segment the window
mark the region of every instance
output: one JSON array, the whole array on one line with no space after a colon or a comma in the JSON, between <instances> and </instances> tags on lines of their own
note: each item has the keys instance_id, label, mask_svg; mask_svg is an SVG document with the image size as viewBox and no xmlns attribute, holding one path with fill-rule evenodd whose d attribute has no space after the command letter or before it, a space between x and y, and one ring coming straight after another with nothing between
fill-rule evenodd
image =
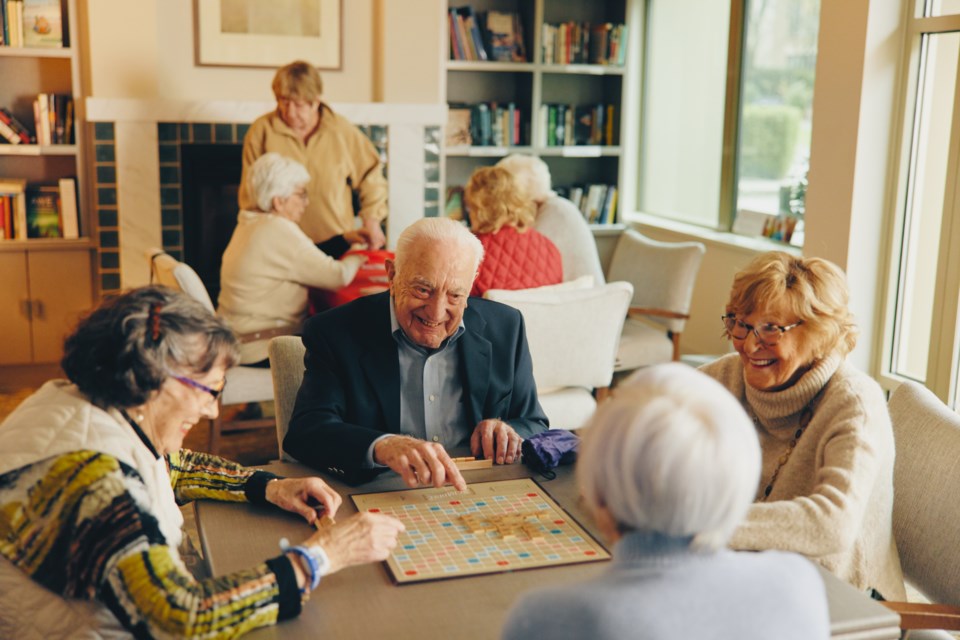
<instances>
[{"instance_id":1,"label":"window","mask_svg":"<svg viewBox=\"0 0 960 640\"><path fill-rule=\"evenodd\" d=\"M897 379L906 378L924 383L952 406L957 406L957 381L960 374L958 359L958 301L960 297L960 236L960 205L956 195L960 162L960 105L957 101L960 47L960 2L929 1L917 4L922 14L911 19L909 27L910 42L905 55L905 88L897 206L889 288L891 301L884 329L884 373Z\"/></svg>"},{"instance_id":2,"label":"window","mask_svg":"<svg viewBox=\"0 0 960 640\"><path fill-rule=\"evenodd\" d=\"M733 230L750 235L770 235L785 240L782 234L804 215L820 0L759 0L724 3L713 0L647 0L638 199L638 207L642 212L722 230Z\"/></svg>"}]
</instances>

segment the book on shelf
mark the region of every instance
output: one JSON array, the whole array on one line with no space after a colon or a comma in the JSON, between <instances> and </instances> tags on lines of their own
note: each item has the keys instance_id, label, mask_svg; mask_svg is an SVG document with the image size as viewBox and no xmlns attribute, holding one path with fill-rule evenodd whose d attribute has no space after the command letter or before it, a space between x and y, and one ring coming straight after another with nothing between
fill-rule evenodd
<instances>
[{"instance_id":1,"label":"book on shelf","mask_svg":"<svg viewBox=\"0 0 960 640\"><path fill-rule=\"evenodd\" d=\"M472 144L471 127L471 106L463 104L450 104L448 108L448 116L445 128L445 144L448 146L459 146Z\"/></svg>"},{"instance_id":2,"label":"book on shelf","mask_svg":"<svg viewBox=\"0 0 960 640\"><path fill-rule=\"evenodd\" d=\"M484 14L484 27L485 41L489 48L490 59L495 61L508 62L526 62L526 55L521 24L519 14L510 12L494 11L489 11Z\"/></svg>"},{"instance_id":3,"label":"book on shelf","mask_svg":"<svg viewBox=\"0 0 960 640\"><path fill-rule=\"evenodd\" d=\"M558 195L567 199L579 210L588 223L599 224L612 224L616 221L617 187L611 184L592 183L588 184L575 184L568 186L556 186L555 190Z\"/></svg>"},{"instance_id":4,"label":"book on shelf","mask_svg":"<svg viewBox=\"0 0 960 640\"><path fill-rule=\"evenodd\" d=\"M79 237L79 220L77 202L76 179L72 178L60 178L58 185L60 209L60 220L61 236L66 239L75 239Z\"/></svg>"},{"instance_id":5,"label":"book on shelf","mask_svg":"<svg viewBox=\"0 0 960 640\"><path fill-rule=\"evenodd\" d=\"M598 145L608 146L614 144L614 123L616 111L614 105L571 105L544 103L541 107L540 122L544 135L545 146Z\"/></svg>"},{"instance_id":6,"label":"book on shelf","mask_svg":"<svg viewBox=\"0 0 960 640\"><path fill-rule=\"evenodd\" d=\"M544 62L558 64L592 64L621 66L625 64L626 25L610 23L568 22L554 24L544 23L541 34L542 58Z\"/></svg>"},{"instance_id":7,"label":"book on shelf","mask_svg":"<svg viewBox=\"0 0 960 640\"><path fill-rule=\"evenodd\" d=\"M4 44L9 47L24 47L23 41L24 37L23 30L23 4L22 0L0 0L3 4L4 11L3 18L3 36Z\"/></svg>"},{"instance_id":8,"label":"book on shelf","mask_svg":"<svg viewBox=\"0 0 960 640\"><path fill-rule=\"evenodd\" d=\"M484 46L478 16L470 5L459 7L451 7L448 11L448 25L450 37L450 58L454 60L481 61L488 61L488 55Z\"/></svg>"},{"instance_id":9,"label":"book on shelf","mask_svg":"<svg viewBox=\"0 0 960 640\"><path fill-rule=\"evenodd\" d=\"M34 116L36 129L36 140L39 145L70 144L74 142L73 101L71 96L63 94L54 94L40 93L33 103Z\"/></svg>"},{"instance_id":10,"label":"book on shelf","mask_svg":"<svg viewBox=\"0 0 960 640\"><path fill-rule=\"evenodd\" d=\"M21 0L23 47L43 47L56 48L63 47L63 25L60 0Z\"/></svg>"},{"instance_id":11,"label":"book on shelf","mask_svg":"<svg viewBox=\"0 0 960 640\"><path fill-rule=\"evenodd\" d=\"M446 216L452 219L469 223L466 213L463 201L463 186L449 186L446 190L444 212Z\"/></svg>"},{"instance_id":12,"label":"book on shelf","mask_svg":"<svg viewBox=\"0 0 960 640\"><path fill-rule=\"evenodd\" d=\"M18 120L13 115L8 109L0 107L0 142L11 144L28 144L32 141L32 137L28 129Z\"/></svg>"},{"instance_id":13,"label":"book on shelf","mask_svg":"<svg viewBox=\"0 0 960 640\"><path fill-rule=\"evenodd\" d=\"M58 185L39 185L26 188L26 210L27 238L61 238L60 217L60 197Z\"/></svg>"},{"instance_id":14,"label":"book on shelf","mask_svg":"<svg viewBox=\"0 0 960 640\"><path fill-rule=\"evenodd\" d=\"M26 203L26 180L18 178L0 178L0 200L4 201L5 221L4 225L6 232L4 236L8 239L25 240L27 236Z\"/></svg>"}]
</instances>

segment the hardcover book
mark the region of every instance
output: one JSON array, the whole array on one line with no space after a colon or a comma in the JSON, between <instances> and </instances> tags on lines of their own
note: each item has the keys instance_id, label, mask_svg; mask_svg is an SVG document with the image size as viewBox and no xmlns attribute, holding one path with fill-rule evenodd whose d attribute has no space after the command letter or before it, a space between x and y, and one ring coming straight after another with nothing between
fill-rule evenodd
<instances>
[{"instance_id":1,"label":"hardcover book","mask_svg":"<svg viewBox=\"0 0 960 640\"><path fill-rule=\"evenodd\" d=\"M63 47L63 32L60 0L23 0L22 10L23 46L28 47L47 47L56 48Z\"/></svg>"},{"instance_id":2,"label":"hardcover book","mask_svg":"<svg viewBox=\"0 0 960 640\"><path fill-rule=\"evenodd\" d=\"M27 238L61 238L59 204L59 186L44 186L28 188L26 195L26 206Z\"/></svg>"},{"instance_id":3,"label":"hardcover book","mask_svg":"<svg viewBox=\"0 0 960 640\"><path fill-rule=\"evenodd\" d=\"M448 117L445 129L445 142L446 146L463 146L472 144L471 125L471 107L466 105L450 105L448 109Z\"/></svg>"}]
</instances>

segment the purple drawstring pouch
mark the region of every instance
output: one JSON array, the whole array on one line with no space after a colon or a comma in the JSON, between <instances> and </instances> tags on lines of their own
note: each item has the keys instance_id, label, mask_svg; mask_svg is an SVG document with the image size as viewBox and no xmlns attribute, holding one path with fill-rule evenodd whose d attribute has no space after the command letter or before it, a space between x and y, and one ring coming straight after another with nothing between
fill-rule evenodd
<instances>
[{"instance_id":1,"label":"purple drawstring pouch","mask_svg":"<svg viewBox=\"0 0 960 640\"><path fill-rule=\"evenodd\" d=\"M554 468L562 464L569 464L575 461L580 441L580 438L570 431L556 429L537 433L524 440L521 446L523 461L527 466L549 478L555 477Z\"/></svg>"}]
</instances>

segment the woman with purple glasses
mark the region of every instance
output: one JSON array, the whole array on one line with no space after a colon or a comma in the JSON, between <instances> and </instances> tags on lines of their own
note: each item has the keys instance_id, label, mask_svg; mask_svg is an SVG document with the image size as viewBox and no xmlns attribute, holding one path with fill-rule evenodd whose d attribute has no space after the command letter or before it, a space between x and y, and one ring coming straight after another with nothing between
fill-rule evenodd
<instances>
[{"instance_id":1,"label":"woman with purple glasses","mask_svg":"<svg viewBox=\"0 0 960 640\"><path fill-rule=\"evenodd\" d=\"M52 380L27 399L0 426L0 637L230 637L295 616L322 576L355 564L385 559L404 525L385 515L364 513L319 530L297 546L287 546L275 556L234 574L199 580L188 571L180 555L183 519L178 505L198 499L272 504L299 514L312 524L319 516L316 504L333 517L342 499L319 478L283 478L244 467L215 456L182 449L184 437L200 419L216 417L226 369L237 362L237 340L227 326L190 297L162 287L144 287L110 299L84 319L66 341L62 367L69 380Z\"/></svg>"},{"instance_id":2,"label":"woman with purple glasses","mask_svg":"<svg viewBox=\"0 0 960 640\"><path fill-rule=\"evenodd\" d=\"M752 418L762 448L762 471L755 501L730 543L733 548L754 550L779 549L802 553L858 588L878 597L900 600L905 597L903 579L892 529L894 449L893 433L882 390L875 381L846 362L846 357L856 344L857 329L848 306L849 293L843 272L834 264L819 258L799 258L781 251L760 255L735 277L722 322L736 352L701 367L731 391Z\"/></svg>"}]
</instances>

